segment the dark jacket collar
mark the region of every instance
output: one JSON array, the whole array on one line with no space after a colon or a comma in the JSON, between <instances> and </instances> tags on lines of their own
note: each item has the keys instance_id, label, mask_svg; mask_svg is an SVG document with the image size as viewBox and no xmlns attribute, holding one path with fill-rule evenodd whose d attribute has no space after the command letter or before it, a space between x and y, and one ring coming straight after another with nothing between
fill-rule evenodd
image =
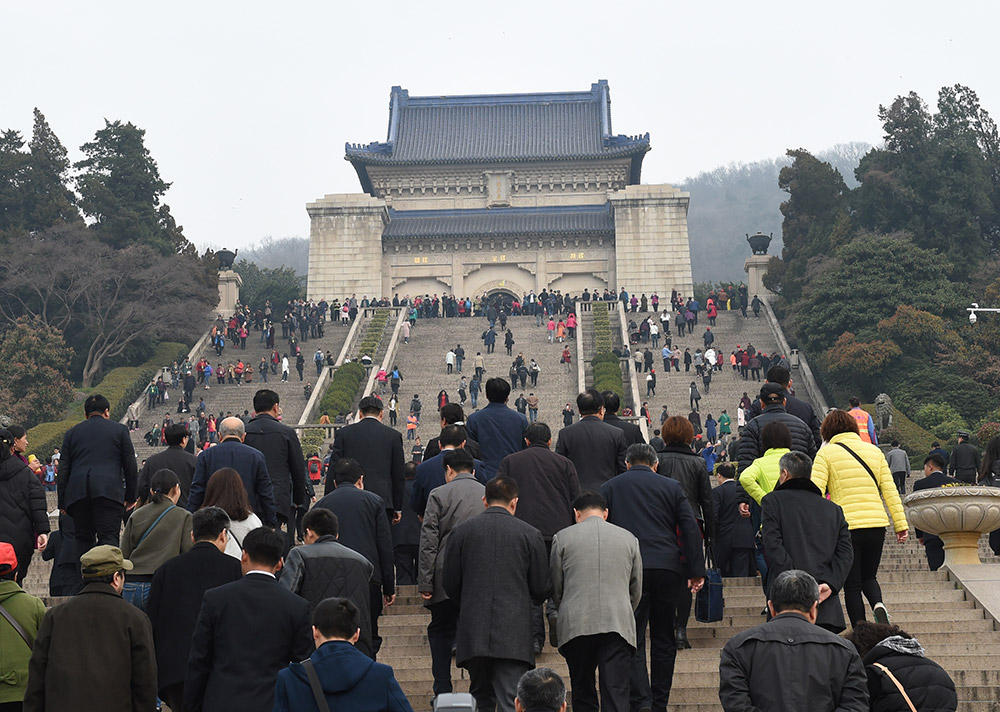
<instances>
[{"instance_id":1,"label":"dark jacket collar","mask_svg":"<svg viewBox=\"0 0 1000 712\"><path fill-rule=\"evenodd\" d=\"M94 594L103 594L121 597L121 594L116 591L110 584L99 582L86 583L86 579L84 579L84 586L77 595Z\"/></svg>"},{"instance_id":2,"label":"dark jacket collar","mask_svg":"<svg viewBox=\"0 0 1000 712\"><path fill-rule=\"evenodd\" d=\"M780 412L784 413L788 412L787 411L784 405L778 404L770 404L762 409L762 413Z\"/></svg>"},{"instance_id":3,"label":"dark jacket collar","mask_svg":"<svg viewBox=\"0 0 1000 712\"><path fill-rule=\"evenodd\" d=\"M549 446L545 443L544 442L542 443L532 443L527 447L532 448L540 448L545 450L549 450Z\"/></svg>"},{"instance_id":4,"label":"dark jacket collar","mask_svg":"<svg viewBox=\"0 0 1000 712\"><path fill-rule=\"evenodd\" d=\"M797 490L809 492L817 495L822 496L822 492L810 479L804 478L794 478L788 480L784 483L776 486L774 490Z\"/></svg>"},{"instance_id":5,"label":"dark jacket collar","mask_svg":"<svg viewBox=\"0 0 1000 712\"><path fill-rule=\"evenodd\" d=\"M698 457L700 456L692 450L690 446L677 444L670 444L665 446L660 452L660 454L673 453Z\"/></svg>"}]
</instances>

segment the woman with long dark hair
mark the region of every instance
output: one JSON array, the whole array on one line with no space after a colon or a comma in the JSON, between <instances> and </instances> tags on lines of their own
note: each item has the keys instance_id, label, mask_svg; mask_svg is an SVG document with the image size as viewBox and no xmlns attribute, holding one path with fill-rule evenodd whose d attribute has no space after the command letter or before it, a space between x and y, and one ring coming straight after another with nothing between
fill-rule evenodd
<instances>
[{"instance_id":1,"label":"woman with long dark hair","mask_svg":"<svg viewBox=\"0 0 1000 712\"><path fill-rule=\"evenodd\" d=\"M991 439L987 444L982 458L976 484L995 487L1000 487L1000 435ZM1000 529L991 532L989 536L989 542L995 556L1000 556Z\"/></svg>"},{"instance_id":2,"label":"woman with long dark hair","mask_svg":"<svg viewBox=\"0 0 1000 712\"><path fill-rule=\"evenodd\" d=\"M206 486L205 498L201 508L213 506L222 508L230 517L230 533L225 553L238 559L242 557L242 541L247 533L262 526L262 522L252 509L247 496L245 487L239 474L234 468L221 468L211 475Z\"/></svg>"},{"instance_id":3,"label":"woman with long dark hair","mask_svg":"<svg viewBox=\"0 0 1000 712\"><path fill-rule=\"evenodd\" d=\"M16 580L19 584L24 580L35 548L42 552L46 547L50 530L45 491L39 479L15 452L15 438L9 430L0 428L0 541L6 541L13 546L18 563Z\"/></svg>"}]
</instances>

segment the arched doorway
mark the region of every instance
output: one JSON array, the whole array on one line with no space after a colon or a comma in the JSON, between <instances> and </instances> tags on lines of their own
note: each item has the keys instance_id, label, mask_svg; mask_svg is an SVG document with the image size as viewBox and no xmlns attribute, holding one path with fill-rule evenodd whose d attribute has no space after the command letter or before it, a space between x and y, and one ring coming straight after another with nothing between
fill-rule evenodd
<instances>
[{"instance_id":1,"label":"arched doorway","mask_svg":"<svg viewBox=\"0 0 1000 712\"><path fill-rule=\"evenodd\" d=\"M509 289L503 288L495 288L486 293L487 304L492 305L500 309L501 305L507 313L511 313L514 301L520 302L522 297Z\"/></svg>"}]
</instances>

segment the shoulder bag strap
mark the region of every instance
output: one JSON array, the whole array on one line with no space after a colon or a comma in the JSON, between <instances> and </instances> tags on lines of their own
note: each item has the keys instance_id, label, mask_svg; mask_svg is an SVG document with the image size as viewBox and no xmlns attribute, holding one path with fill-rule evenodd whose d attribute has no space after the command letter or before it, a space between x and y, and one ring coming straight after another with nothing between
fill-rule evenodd
<instances>
[{"instance_id":1,"label":"shoulder bag strap","mask_svg":"<svg viewBox=\"0 0 1000 712\"><path fill-rule=\"evenodd\" d=\"M836 443L843 448L855 458L865 469L875 482L880 491L879 481L867 463L856 453L847 446L840 442Z\"/></svg>"},{"instance_id":2,"label":"shoulder bag strap","mask_svg":"<svg viewBox=\"0 0 1000 712\"><path fill-rule=\"evenodd\" d=\"M903 686L887 667L880 663L873 663L873 666L880 670L891 680L898 690L909 708L910 712L917 712L917 710L907 694Z\"/></svg>"},{"instance_id":3,"label":"shoulder bag strap","mask_svg":"<svg viewBox=\"0 0 1000 712\"><path fill-rule=\"evenodd\" d=\"M15 630L28 647L30 651L33 647L33 642L34 642L25 630L5 607L0 603L0 614Z\"/></svg>"},{"instance_id":4,"label":"shoulder bag strap","mask_svg":"<svg viewBox=\"0 0 1000 712\"><path fill-rule=\"evenodd\" d=\"M172 504L172 505L163 511L159 516L148 528L135 545L134 549L137 549L157 525L166 515L170 511L177 506Z\"/></svg>"},{"instance_id":5,"label":"shoulder bag strap","mask_svg":"<svg viewBox=\"0 0 1000 712\"><path fill-rule=\"evenodd\" d=\"M331 712L314 668L311 658L303 661L302 665L306 672L315 700L319 712Z\"/></svg>"}]
</instances>

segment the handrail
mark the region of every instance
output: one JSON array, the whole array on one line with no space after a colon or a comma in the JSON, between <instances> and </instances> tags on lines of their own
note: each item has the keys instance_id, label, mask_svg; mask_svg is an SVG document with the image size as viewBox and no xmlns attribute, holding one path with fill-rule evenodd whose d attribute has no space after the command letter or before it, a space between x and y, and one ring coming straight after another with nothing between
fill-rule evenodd
<instances>
[{"instance_id":1,"label":"handrail","mask_svg":"<svg viewBox=\"0 0 1000 712\"><path fill-rule=\"evenodd\" d=\"M799 366L798 370L802 383L809 392L811 404L818 413L825 414L829 408L821 389L808 363L804 354L799 351L798 356ZM761 299L766 319L780 347L790 363L792 358L790 349L779 323L766 299Z\"/></svg>"},{"instance_id":2,"label":"handrail","mask_svg":"<svg viewBox=\"0 0 1000 712\"><path fill-rule=\"evenodd\" d=\"M397 320L389 343L386 348L385 355L382 362L381 369L389 373L389 365L395 356L395 352L398 345L399 335L403 321L407 318L409 309L402 307L389 307L397 310ZM370 374L364 390L364 396L370 395L374 389L374 384L377 377L377 371L373 368Z\"/></svg>"},{"instance_id":3,"label":"handrail","mask_svg":"<svg viewBox=\"0 0 1000 712\"><path fill-rule=\"evenodd\" d=\"M366 309L363 316L359 315L352 324L342 348L334 365L323 369L315 385L312 393L299 420L299 425L305 425L310 421L312 413L317 407L325 392L327 382L333 374L345 361L362 332L361 327L362 322L370 318ZM331 326L336 322L330 321Z\"/></svg>"},{"instance_id":4,"label":"handrail","mask_svg":"<svg viewBox=\"0 0 1000 712\"><path fill-rule=\"evenodd\" d=\"M624 365L625 373L627 373L633 405L633 412L638 416L641 406L638 383L638 376L633 367L634 359L624 359ZM609 309L609 311L617 311L618 314L623 346L628 346L631 353L631 347L629 343L627 324L627 317L624 309ZM641 418L641 422L638 424L644 438L645 442L649 442L649 435L646 425L645 418Z\"/></svg>"}]
</instances>

